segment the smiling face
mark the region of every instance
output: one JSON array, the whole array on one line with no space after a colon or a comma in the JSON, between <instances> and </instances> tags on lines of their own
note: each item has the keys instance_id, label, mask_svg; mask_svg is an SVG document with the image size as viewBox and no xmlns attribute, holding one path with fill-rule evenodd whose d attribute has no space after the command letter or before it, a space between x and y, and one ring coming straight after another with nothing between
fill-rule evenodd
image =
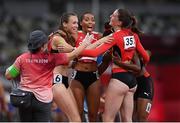
<instances>
[{"instance_id":1,"label":"smiling face","mask_svg":"<svg viewBox=\"0 0 180 123\"><path fill-rule=\"evenodd\" d=\"M118 16L120 16L118 14L118 10L115 10L111 16L110 17L110 23L109 23L113 28L116 27L120 26L121 25L121 21L120 23Z\"/></svg>"},{"instance_id":2,"label":"smiling face","mask_svg":"<svg viewBox=\"0 0 180 123\"><path fill-rule=\"evenodd\" d=\"M70 33L71 34L76 34L78 30L78 17L76 16L71 16L68 18L68 22L67 23L65 22L64 21L63 25L66 31Z\"/></svg>"},{"instance_id":3,"label":"smiling face","mask_svg":"<svg viewBox=\"0 0 180 123\"><path fill-rule=\"evenodd\" d=\"M95 24L95 19L94 15L90 13L87 13L83 15L80 25L82 26L82 30L87 33L88 32L92 32L94 30Z\"/></svg>"}]
</instances>

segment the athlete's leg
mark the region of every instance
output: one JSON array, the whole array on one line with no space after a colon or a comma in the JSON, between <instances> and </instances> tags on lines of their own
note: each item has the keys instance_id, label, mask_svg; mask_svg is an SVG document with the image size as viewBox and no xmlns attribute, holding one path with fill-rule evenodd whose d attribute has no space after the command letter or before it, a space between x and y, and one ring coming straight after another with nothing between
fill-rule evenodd
<instances>
[{"instance_id":1,"label":"athlete's leg","mask_svg":"<svg viewBox=\"0 0 180 123\"><path fill-rule=\"evenodd\" d=\"M84 101L85 93L83 85L78 81L76 80L72 80L71 85L70 83L70 87L73 93L75 100L76 100L78 109L81 119L83 118L83 113L84 105Z\"/></svg>"},{"instance_id":2,"label":"athlete's leg","mask_svg":"<svg viewBox=\"0 0 180 123\"><path fill-rule=\"evenodd\" d=\"M86 97L87 96L88 112L89 121L92 122L98 121L97 120L98 111L100 100L100 82L98 79L97 81L91 84L88 88L86 92L87 92L87 93Z\"/></svg>"},{"instance_id":3,"label":"athlete's leg","mask_svg":"<svg viewBox=\"0 0 180 123\"><path fill-rule=\"evenodd\" d=\"M149 115L151 109L152 103L153 102L149 99L138 98L137 103L137 117L138 121L143 122L147 121L147 119Z\"/></svg>"},{"instance_id":4,"label":"athlete's leg","mask_svg":"<svg viewBox=\"0 0 180 123\"><path fill-rule=\"evenodd\" d=\"M121 121L124 122L132 122L133 108L134 104L134 100L133 99L134 93L136 89L136 87L133 88L127 92L124 98L122 105L120 109L121 115Z\"/></svg>"},{"instance_id":5,"label":"athlete's leg","mask_svg":"<svg viewBox=\"0 0 180 123\"><path fill-rule=\"evenodd\" d=\"M76 104L78 110L78 108L77 103L73 93L71 88L69 86L68 89L67 89L69 93L70 94L72 99L75 104Z\"/></svg>"},{"instance_id":6,"label":"athlete's leg","mask_svg":"<svg viewBox=\"0 0 180 123\"><path fill-rule=\"evenodd\" d=\"M64 85L65 84L54 84L53 87L53 96L54 100L57 105L67 116L69 120L70 121L79 122L81 121L80 118L77 107L72 98L72 97L69 92Z\"/></svg>"},{"instance_id":7,"label":"athlete's leg","mask_svg":"<svg viewBox=\"0 0 180 123\"><path fill-rule=\"evenodd\" d=\"M107 89L105 101L105 110L103 118L104 123L105 122L113 122L115 117L121 106L122 102L124 98L124 95L129 91L129 87L127 85L120 81L116 79L111 79L109 85Z\"/></svg>"},{"instance_id":8,"label":"athlete's leg","mask_svg":"<svg viewBox=\"0 0 180 123\"><path fill-rule=\"evenodd\" d=\"M138 80L138 88L136 94L137 92L137 98L136 96L137 104L137 109L136 113L137 117L136 116L137 121L147 121L148 116L150 112L152 104L153 94L154 93L153 90L153 82L150 76L148 77L143 76L141 77L140 77L136 80Z\"/></svg>"},{"instance_id":9,"label":"athlete's leg","mask_svg":"<svg viewBox=\"0 0 180 123\"><path fill-rule=\"evenodd\" d=\"M68 122L68 119L64 112L62 112L60 108L58 108L56 103L53 101L51 107L51 122Z\"/></svg>"},{"instance_id":10,"label":"athlete's leg","mask_svg":"<svg viewBox=\"0 0 180 123\"><path fill-rule=\"evenodd\" d=\"M101 122L102 122L102 116L104 112L105 103L105 99L107 87L105 84L104 86L101 82L100 86L101 84L100 88L101 92L100 93L100 102L98 112L98 121Z\"/></svg>"},{"instance_id":11,"label":"athlete's leg","mask_svg":"<svg viewBox=\"0 0 180 123\"><path fill-rule=\"evenodd\" d=\"M134 100L134 106L133 113L133 117L132 118L133 122L136 122L137 120L137 100Z\"/></svg>"}]
</instances>

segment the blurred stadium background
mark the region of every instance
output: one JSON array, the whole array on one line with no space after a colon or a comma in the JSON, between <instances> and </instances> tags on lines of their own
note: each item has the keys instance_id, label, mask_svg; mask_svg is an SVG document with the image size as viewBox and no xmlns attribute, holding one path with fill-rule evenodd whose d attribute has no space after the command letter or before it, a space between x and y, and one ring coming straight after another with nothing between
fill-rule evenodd
<instances>
[{"instance_id":1,"label":"blurred stadium background","mask_svg":"<svg viewBox=\"0 0 180 123\"><path fill-rule=\"evenodd\" d=\"M155 94L153 103L153 107L151 113L149 117L149 121L180 121L180 51L180 0L0 0L0 81L2 81L7 92L7 96L12 84L4 78L4 74L5 70L15 59L22 52L26 51L26 44L28 35L30 31L37 29L42 29L48 34L53 31L57 29L58 25L59 16L64 12L75 12L80 16L83 12L90 11L95 14L96 22L96 31L103 32L103 27L104 23L108 21L111 13L117 8L125 8L129 9L137 16L138 20L138 26L143 30L145 34L142 38L142 43L146 49L149 49L152 53L150 64L148 66L148 70L152 75L154 82L155 90ZM104 78L108 77L108 72L106 72L101 80L106 81Z\"/></svg>"}]
</instances>

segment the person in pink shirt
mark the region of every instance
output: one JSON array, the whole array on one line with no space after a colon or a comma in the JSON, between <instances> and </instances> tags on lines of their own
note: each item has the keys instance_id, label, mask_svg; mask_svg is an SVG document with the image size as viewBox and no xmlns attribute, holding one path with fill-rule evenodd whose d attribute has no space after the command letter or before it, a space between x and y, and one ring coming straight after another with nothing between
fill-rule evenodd
<instances>
[{"instance_id":1,"label":"person in pink shirt","mask_svg":"<svg viewBox=\"0 0 180 123\"><path fill-rule=\"evenodd\" d=\"M44 32L40 30L36 30L32 32L31 31L30 36L28 42L28 48L29 52L26 52L20 55L15 61L6 71L5 75L8 80L15 78L19 75L20 75L20 83L18 88L22 90L30 93L31 102L30 106L26 107L18 107L19 109L20 120L23 121L27 121L31 122L35 121L42 122L46 122L50 121L51 103L53 98L52 89L52 84L53 72L52 72L55 66L62 64L68 64L69 61L73 59L80 54L81 51L88 46L90 41L91 41L92 36L87 36L84 43L81 46L69 53L48 53L47 46L48 42L48 38Z\"/></svg>"}]
</instances>

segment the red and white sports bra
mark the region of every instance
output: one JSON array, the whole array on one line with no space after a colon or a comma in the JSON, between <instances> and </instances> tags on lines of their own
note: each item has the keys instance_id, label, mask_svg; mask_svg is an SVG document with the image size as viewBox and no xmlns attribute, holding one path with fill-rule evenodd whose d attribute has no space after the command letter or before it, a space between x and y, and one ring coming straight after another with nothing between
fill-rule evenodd
<instances>
[{"instance_id":1,"label":"red and white sports bra","mask_svg":"<svg viewBox=\"0 0 180 123\"><path fill-rule=\"evenodd\" d=\"M80 46L83 41L84 37L85 39L86 34L81 31L78 31L78 37L76 41L76 47ZM96 62L97 61L97 57L87 57L83 56L85 57L81 57L77 60L79 61L86 62ZM94 38L94 41L93 39L91 43L93 43L97 41L100 37L99 33L94 31L90 34L93 34Z\"/></svg>"}]
</instances>

